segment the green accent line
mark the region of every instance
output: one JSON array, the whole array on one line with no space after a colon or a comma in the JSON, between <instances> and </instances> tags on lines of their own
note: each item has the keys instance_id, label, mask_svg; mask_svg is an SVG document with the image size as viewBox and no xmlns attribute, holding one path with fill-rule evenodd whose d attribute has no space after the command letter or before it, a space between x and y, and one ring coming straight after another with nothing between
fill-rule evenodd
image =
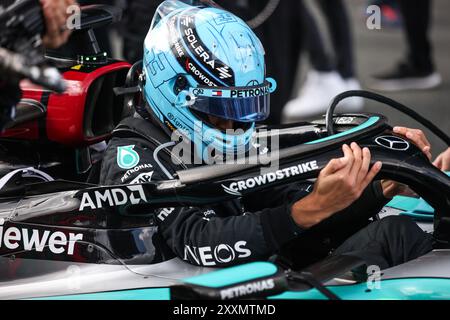
<instances>
[{"instance_id":1,"label":"green accent line","mask_svg":"<svg viewBox=\"0 0 450 320\"><path fill-rule=\"evenodd\" d=\"M216 288L235 284L273 275L277 272L277 268L274 264L266 262L255 262L247 264L225 269L190 278L182 280L186 283L202 286Z\"/></svg>"},{"instance_id":2,"label":"green accent line","mask_svg":"<svg viewBox=\"0 0 450 320\"><path fill-rule=\"evenodd\" d=\"M316 144L329 141L354 133L367 128L373 125L379 121L381 117L370 117L367 121L362 124L344 132L343 132L327 137L313 141L305 143L306 144Z\"/></svg>"},{"instance_id":3,"label":"green accent line","mask_svg":"<svg viewBox=\"0 0 450 320\"><path fill-rule=\"evenodd\" d=\"M154 300L170 300L170 288L150 288L148 289L144 289L128 290L118 291L104 292L84 294L70 295L49 297L29 299L32 300Z\"/></svg>"}]
</instances>

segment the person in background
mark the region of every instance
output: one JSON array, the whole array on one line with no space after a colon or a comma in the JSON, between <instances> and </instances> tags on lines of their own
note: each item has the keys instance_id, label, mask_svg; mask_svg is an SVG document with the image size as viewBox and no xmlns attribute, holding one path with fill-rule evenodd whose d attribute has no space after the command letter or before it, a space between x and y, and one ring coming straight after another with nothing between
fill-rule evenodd
<instances>
[{"instance_id":1,"label":"person in background","mask_svg":"<svg viewBox=\"0 0 450 320\"><path fill-rule=\"evenodd\" d=\"M216 2L225 9L235 14L247 22L258 20L258 17L263 16L266 8L273 8L273 12L262 19L256 25L252 25L253 30L261 41L265 49L266 53L267 73L272 75L278 81L278 86L277 90L271 97L271 112L269 117L264 122L265 124L276 125L282 123L282 111L287 102L291 99L294 87L298 66L299 58L303 44L301 40L303 33L297 31L302 29L300 13L302 1L265 0L239 0L235 1L227 0L217 0Z\"/></svg>"},{"instance_id":2,"label":"person in background","mask_svg":"<svg viewBox=\"0 0 450 320\"><path fill-rule=\"evenodd\" d=\"M373 76L373 81L370 87L376 90L387 91L393 91L417 89L430 89L439 86L442 81L440 74L436 71L432 56L432 47L429 37L429 32L431 21L431 0L397 0L400 6L401 12L403 16L403 22L408 48L407 56L399 63L390 70Z\"/></svg>"},{"instance_id":3,"label":"person in background","mask_svg":"<svg viewBox=\"0 0 450 320\"><path fill-rule=\"evenodd\" d=\"M319 0L318 4L325 17L332 42L333 55L329 55L326 48L323 35L314 17L304 2L300 0L300 19L302 23L302 34L305 38L305 48L308 53L312 69L307 73L306 80L301 88L296 99L292 100L284 107L283 114L285 119L298 118L303 119L319 115L324 112L333 98L342 92L350 90L360 90L360 84L355 75L352 33L350 23L345 5L342 0ZM360 98L345 99L342 104L346 106L348 111L359 111L362 107L364 101Z\"/></svg>"},{"instance_id":4,"label":"person in background","mask_svg":"<svg viewBox=\"0 0 450 320\"><path fill-rule=\"evenodd\" d=\"M60 29L66 25L67 17L68 17L67 8L72 5L77 3L73 0L40 0L43 12L46 25L46 33L43 38L43 43L45 47L50 48L56 48L64 44L68 39L71 33L71 30L62 30Z\"/></svg>"},{"instance_id":5,"label":"person in background","mask_svg":"<svg viewBox=\"0 0 450 320\"><path fill-rule=\"evenodd\" d=\"M123 36L123 49L122 53L124 58L131 63L135 63L143 58L143 54L142 45L148 30L150 27L152 21L151 17L153 17L157 8L163 1L161 0L127 0L123 16L123 20L120 25L120 31Z\"/></svg>"},{"instance_id":6,"label":"person in background","mask_svg":"<svg viewBox=\"0 0 450 320\"><path fill-rule=\"evenodd\" d=\"M41 5L46 27L46 32L42 39L42 44L47 48L54 49L59 47L67 41L71 33L71 30L65 29L67 18L68 17L67 8L77 3L73 0L40 0L40 5ZM19 85L19 79L0 73L0 131L4 124L11 120L15 112L15 106L21 98L21 91ZM15 2L11 0L1 1L0 7L7 7Z\"/></svg>"},{"instance_id":7,"label":"person in background","mask_svg":"<svg viewBox=\"0 0 450 320\"><path fill-rule=\"evenodd\" d=\"M375 5L381 8L381 23L383 26L394 27L392 28L402 27L403 22L402 21L402 16L399 5L397 0L372 0L368 2L368 6ZM370 16L366 12L366 8L364 8L365 15Z\"/></svg>"}]
</instances>

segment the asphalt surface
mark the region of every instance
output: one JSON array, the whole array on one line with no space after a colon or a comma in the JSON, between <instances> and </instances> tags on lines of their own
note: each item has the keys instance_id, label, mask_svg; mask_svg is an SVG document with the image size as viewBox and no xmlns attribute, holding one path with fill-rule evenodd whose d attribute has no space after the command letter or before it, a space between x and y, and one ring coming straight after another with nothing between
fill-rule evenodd
<instances>
[{"instance_id":1,"label":"asphalt surface","mask_svg":"<svg viewBox=\"0 0 450 320\"><path fill-rule=\"evenodd\" d=\"M430 120L447 133L450 134L450 23L450 1L444 0L434 0L433 5L433 23L430 34L434 49L435 64L443 79L442 85L438 88L430 90L406 91L393 93L379 92L404 104ZM393 28L382 25L380 30L369 30L366 25L366 18L364 14L367 7L367 1L359 0L347 0L349 12L352 20L355 45L355 50L358 78L366 90L372 75L389 69L402 59L406 51L406 42L402 28ZM424 129L417 122L394 110L374 102L368 101L364 107L364 111L381 113L388 117L391 124ZM433 148L433 153L436 154L445 148L445 144L425 129ZM299 84L308 67L306 63L302 57L302 65L299 77ZM320 12L312 8L321 23ZM309 5L313 5L314 0L309 0Z\"/></svg>"}]
</instances>

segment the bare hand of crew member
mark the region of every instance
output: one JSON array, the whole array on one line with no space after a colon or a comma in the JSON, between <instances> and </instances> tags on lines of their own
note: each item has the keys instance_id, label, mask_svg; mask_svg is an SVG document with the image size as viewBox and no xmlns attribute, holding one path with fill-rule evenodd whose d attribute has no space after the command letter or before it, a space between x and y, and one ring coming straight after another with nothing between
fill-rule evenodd
<instances>
[{"instance_id":1,"label":"bare hand of crew member","mask_svg":"<svg viewBox=\"0 0 450 320\"><path fill-rule=\"evenodd\" d=\"M431 146L431 145L423 131L419 129L412 129L404 127L394 127L393 132L403 136L412 141L430 160L432 159Z\"/></svg>"},{"instance_id":2,"label":"bare hand of crew member","mask_svg":"<svg viewBox=\"0 0 450 320\"><path fill-rule=\"evenodd\" d=\"M50 48L56 48L64 44L70 36L71 30L66 28L66 24L69 13L67 12L67 8L72 5L76 4L75 0L40 0L41 5L42 7L46 25L46 33L43 38L43 43L45 47Z\"/></svg>"},{"instance_id":3,"label":"bare hand of crew member","mask_svg":"<svg viewBox=\"0 0 450 320\"><path fill-rule=\"evenodd\" d=\"M447 149L447 150L437 157L433 164L441 170L444 171L450 171L450 148Z\"/></svg>"},{"instance_id":4,"label":"bare hand of crew member","mask_svg":"<svg viewBox=\"0 0 450 320\"><path fill-rule=\"evenodd\" d=\"M344 153L344 157L339 159L333 159L328 164L321 172L314 186L313 192L293 205L291 212L294 221L301 227L306 229L310 228L338 212L348 207L360 197L363 192L379 172L382 166L382 162L377 162L370 169L371 155L369 148L361 149L355 142L350 145L352 146L344 145L342 149Z\"/></svg>"},{"instance_id":5,"label":"bare hand of crew member","mask_svg":"<svg viewBox=\"0 0 450 320\"><path fill-rule=\"evenodd\" d=\"M403 127L394 127L393 132L402 136L412 141L428 158L431 162L432 156L431 149L431 145L423 131L419 129L414 129ZM401 194L408 195L414 194L407 186L390 180L383 180L382 182L383 192L386 198L390 199L397 195Z\"/></svg>"}]
</instances>

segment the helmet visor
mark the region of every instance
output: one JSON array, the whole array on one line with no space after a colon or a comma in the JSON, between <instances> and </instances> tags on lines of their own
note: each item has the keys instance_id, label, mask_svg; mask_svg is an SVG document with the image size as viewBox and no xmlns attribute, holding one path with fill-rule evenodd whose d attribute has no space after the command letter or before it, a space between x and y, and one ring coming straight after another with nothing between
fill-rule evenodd
<instances>
[{"instance_id":1,"label":"helmet visor","mask_svg":"<svg viewBox=\"0 0 450 320\"><path fill-rule=\"evenodd\" d=\"M256 122L266 120L270 114L270 94L276 89L276 84L274 80L269 78L261 85L249 87L205 87L201 86L196 88L191 88L188 95L185 97L187 106L192 109L206 114L229 120L240 122Z\"/></svg>"}]
</instances>

